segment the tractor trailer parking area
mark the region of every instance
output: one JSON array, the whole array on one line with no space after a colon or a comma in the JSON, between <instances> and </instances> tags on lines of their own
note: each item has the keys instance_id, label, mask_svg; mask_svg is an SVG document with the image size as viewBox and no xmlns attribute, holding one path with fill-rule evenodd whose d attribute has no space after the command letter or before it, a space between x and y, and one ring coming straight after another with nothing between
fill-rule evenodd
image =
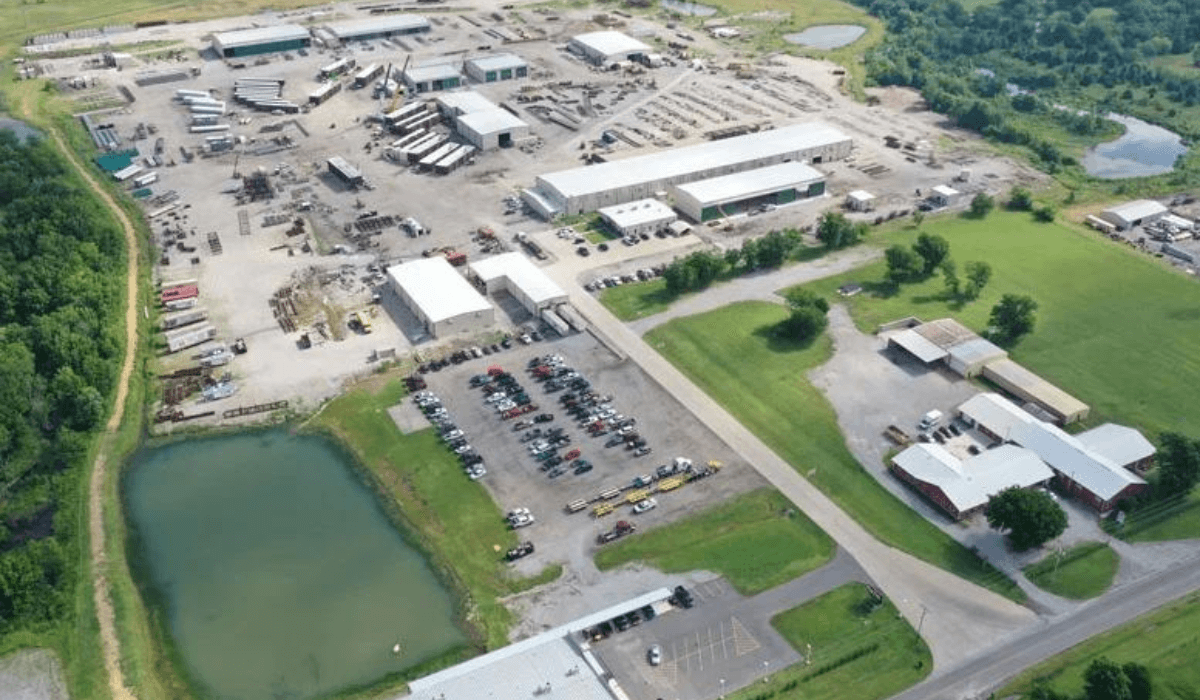
<instances>
[{"instance_id":1,"label":"tractor trailer parking area","mask_svg":"<svg viewBox=\"0 0 1200 700\"><path fill-rule=\"evenodd\" d=\"M640 531L682 517L765 483L754 470L734 459L731 451L634 364L621 361L586 333L551 342L536 343L424 375L429 391L434 392L469 445L482 459L488 473L478 481L488 489L502 513L528 507L535 521L521 529L520 539L533 542L536 551L512 564L519 575L534 575L548 564L561 563L570 571L596 571L591 561L603 533L618 530L617 523L624 520ZM623 444L604 447L616 433L594 436L564 409L559 398L571 389L550 392L526 370L531 359L557 355L598 393L612 397L609 403L628 419L636 419L635 429L653 451L640 457ZM498 367L513 376L537 409L506 419L487 398L482 385L472 386L472 377L486 375L489 367ZM562 459L563 473L551 478L528 448L533 440L522 441L522 436L535 429L544 433L558 429L571 441L555 450ZM682 471L661 477L657 467L673 464L676 457L691 459L694 471L707 470L710 461L721 463L714 474L660 489L669 478L686 476ZM605 606L604 592L583 590L576 594L595 597L593 608ZM654 497L657 507L634 514L635 502ZM599 517L593 514L596 505L612 505L612 511ZM592 467L583 472L569 465L582 459ZM588 505L572 513L567 504L583 500ZM536 416L553 413L553 419L535 423ZM615 491L621 495L606 499L600 495ZM526 422L533 424L521 431L513 427Z\"/></svg>"}]
</instances>

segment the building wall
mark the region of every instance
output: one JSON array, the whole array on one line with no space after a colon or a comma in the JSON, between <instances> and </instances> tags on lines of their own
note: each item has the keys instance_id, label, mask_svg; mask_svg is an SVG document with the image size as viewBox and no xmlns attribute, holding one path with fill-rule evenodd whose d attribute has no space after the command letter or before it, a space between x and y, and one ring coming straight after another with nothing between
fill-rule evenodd
<instances>
[{"instance_id":1,"label":"building wall","mask_svg":"<svg viewBox=\"0 0 1200 700\"><path fill-rule=\"evenodd\" d=\"M514 128L483 134L477 132L460 123L458 129L459 134L466 140L481 151L495 150L501 147L500 142L502 135L507 134L513 143L529 135L531 129L527 126Z\"/></svg>"},{"instance_id":2,"label":"building wall","mask_svg":"<svg viewBox=\"0 0 1200 700\"><path fill-rule=\"evenodd\" d=\"M495 82L513 79L518 79L527 77L528 73L528 66L519 66L497 70L483 70L469 62L464 65L469 77L478 82L482 83Z\"/></svg>"},{"instance_id":3,"label":"building wall","mask_svg":"<svg viewBox=\"0 0 1200 700\"><path fill-rule=\"evenodd\" d=\"M224 57L228 58L250 56L268 53L289 51L308 47L312 44L310 38L299 39L273 42L225 48L215 44L216 51Z\"/></svg>"},{"instance_id":4,"label":"building wall","mask_svg":"<svg viewBox=\"0 0 1200 700\"><path fill-rule=\"evenodd\" d=\"M960 513L950 500L940 488L917 479L897 465L893 463L891 467L894 474L901 480L916 490L953 519L960 520L966 517L971 513Z\"/></svg>"},{"instance_id":5,"label":"building wall","mask_svg":"<svg viewBox=\"0 0 1200 700\"><path fill-rule=\"evenodd\" d=\"M1056 489L1061 492L1084 503L1100 513L1106 513L1118 507L1121 502L1134 497L1148 490L1149 484L1131 484L1110 499L1105 500L1093 493L1063 474L1057 473L1055 479Z\"/></svg>"},{"instance_id":6,"label":"building wall","mask_svg":"<svg viewBox=\"0 0 1200 700\"><path fill-rule=\"evenodd\" d=\"M825 191L824 180L812 183L805 183L795 187L787 187L774 192L763 193L740 199L710 202L702 202L685 192L676 190L676 206L686 215L696 222L704 222L721 217L723 208L734 207L753 200L779 205L786 204L799 200L822 195Z\"/></svg>"}]
</instances>

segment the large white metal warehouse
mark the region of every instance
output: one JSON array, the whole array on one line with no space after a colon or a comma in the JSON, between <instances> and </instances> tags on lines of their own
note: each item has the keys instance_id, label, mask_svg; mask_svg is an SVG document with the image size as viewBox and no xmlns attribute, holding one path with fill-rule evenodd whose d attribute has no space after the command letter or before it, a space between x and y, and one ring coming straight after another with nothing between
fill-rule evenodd
<instances>
[{"instance_id":1,"label":"large white metal warehouse","mask_svg":"<svg viewBox=\"0 0 1200 700\"><path fill-rule=\"evenodd\" d=\"M482 151L511 147L515 141L530 135L530 125L502 108L497 107L493 109L462 114L456 121L457 131L461 137Z\"/></svg>"},{"instance_id":2,"label":"large white metal warehouse","mask_svg":"<svg viewBox=\"0 0 1200 700\"><path fill-rule=\"evenodd\" d=\"M404 303L421 321L429 334L436 338L458 333L482 331L494 323L494 307L442 257L431 257L411 261L389 267L387 273L393 288Z\"/></svg>"},{"instance_id":3,"label":"large white metal warehouse","mask_svg":"<svg viewBox=\"0 0 1200 700\"><path fill-rule=\"evenodd\" d=\"M1100 214L1100 218L1114 225L1120 230L1124 230L1149 223L1161 218L1169 213L1168 208L1158 202L1151 200L1136 200L1106 209Z\"/></svg>"},{"instance_id":4,"label":"large white metal warehouse","mask_svg":"<svg viewBox=\"0 0 1200 700\"><path fill-rule=\"evenodd\" d=\"M568 43L567 49L580 55L593 63L601 65L628 60L636 60L652 51L651 47L623 33L616 31L599 31L574 36Z\"/></svg>"},{"instance_id":5,"label":"large white metal warehouse","mask_svg":"<svg viewBox=\"0 0 1200 700\"><path fill-rule=\"evenodd\" d=\"M695 221L706 221L740 211L745 204L781 204L825 194L825 175L809 166L798 162L788 162L676 186L673 190L676 203L681 212Z\"/></svg>"},{"instance_id":6,"label":"large white metal warehouse","mask_svg":"<svg viewBox=\"0 0 1200 700\"><path fill-rule=\"evenodd\" d=\"M399 14L387 16L328 24L326 28L342 42L380 38L429 32L431 28L430 20L422 16L410 14Z\"/></svg>"},{"instance_id":7,"label":"large white metal warehouse","mask_svg":"<svg viewBox=\"0 0 1200 700\"><path fill-rule=\"evenodd\" d=\"M524 200L541 215L549 219L560 214L577 214L594 211L600 208L650 197L670 187L790 161L818 163L845 158L851 154L853 140L838 128L819 122L811 122L719 140L539 176L533 188L524 191Z\"/></svg>"},{"instance_id":8,"label":"large white metal warehouse","mask_svg":"<svg viewBox=\"0 0 1200 700\"><path fill-rule=\"evenodd\" d=\"M470 264L471 273L481 281L489 294L501 291L507 291L520 301L525 308L535 315L542 310L567 301L567 295L565 291L521 253L517 251L494 256Z\"/></svg>"}]
</instances>

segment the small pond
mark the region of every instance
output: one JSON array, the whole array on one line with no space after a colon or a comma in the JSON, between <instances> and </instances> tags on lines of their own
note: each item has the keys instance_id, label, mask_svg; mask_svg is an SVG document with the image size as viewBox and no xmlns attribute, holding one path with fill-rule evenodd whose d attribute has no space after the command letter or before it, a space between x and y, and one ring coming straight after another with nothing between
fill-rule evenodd
<instances>
[{"instance_id":1,"label":"small pond","mask_svg":"<svg viewBox=\"0 0 1200 700\"><path fill-rule=\"evenodd\" d=\"M660 0L662 7L677 13L687 15L705 17L714 15L717 11L716 7L679 0Z\"/></svg>"},{"instance_id":2,"label":"small pond","mask_svg":"<svg viewBox=\"0 0 1200 700\"><path fill-rule=\"evenodd\" d=\"M156 604L163 607L175 647L194 680L210 695L225 700L297 700L372 681L432 657L465 640L455 623L452 599L423 558L392 525L373 494L352 472L348 456L329 440L312 436L295 437L278 430L186 441L138 452L124 477L124 498L137 549L131 552L139 577L147 583Z\"/></svg>"},{"instance_id":3,"label":"small pond","mask_svg":"<svg viewBox=\"0 0 1200 700\"><path fill-rule=\"evenodd\" d=\"M848 45L860 38L866 32L866 28L858 25L824 25L810 27L799 33L786 34L782 37L790 43L823 50L833 49Z\"/></svg>"},{"instance_id":4,"label":"small pond","mask_svg":"<svg viewBox=\"0 0 1200 700\"><path fill-rule=\"evenodd\" d=\"M1126 131L1119 139L1090 148L1080 162L1088 174L1103 179L1115 179L1156 175L1173 170L1176 159L1188 150L1181 140L1180 136L1166 129L1132 117L1110 114L1106 117L1126 126Z\"/></svg>"}]
</instances>

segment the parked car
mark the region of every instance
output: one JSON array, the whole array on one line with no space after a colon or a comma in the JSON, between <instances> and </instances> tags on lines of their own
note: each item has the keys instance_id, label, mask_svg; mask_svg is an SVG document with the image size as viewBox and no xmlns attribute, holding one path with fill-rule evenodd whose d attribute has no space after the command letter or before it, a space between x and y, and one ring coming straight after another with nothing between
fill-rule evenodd
<instances>
[{"instance_id":1,"label":"parked car","mask_svg":"<svg viewBox=\"0 0 1200 700\"><path fill-rule=\"evenodd\" d=\"M634 457L641 457L647 455L651 453L652 449L648 446L643 445L638 447L633 454Z\"/></svg>"},{"instance_id":2,"label":"parked car","mask_svg":"<svg viewBox=\"0 0 1200 700\"><path fill-rule=\"evenodd\" d=\"M649 649L647 655L648 663L652 666L657 666L661 664L662 656L662 650L660 645L654 643Z\"/></svg>"},{"instance_id":3,"label":"parked car","mask_svg":"<svg viewBox=\"0 0 1200 700\"><path fill-rule=\"evenodd\" d=\"M536 551L532 542L526 541L513 548L510 549L506 552L505 559L511 562L529 555Z\"/></svg>"},{"instance_id":4,"label":"parked car","mask_svg":"<svg viewBox=\"0 0 1200 700\"><path fill-rule=\"evenodd\" d=\"M553 421L554 415L550 413L541 413L532 420L536 423L542 423L549 422Z\"/></svg>"},{"instance_id":5,"label":"parked car","mask_svg":"<svg viewBox=\"0 0 1200 700\"><path fill-rule=\"evenodd\" d=\"M656 499L652 497L643 500L634 505L632 512L635 514L641 514L649 511L657 507L658 504Z\"/></svg>"}]
</instances>

